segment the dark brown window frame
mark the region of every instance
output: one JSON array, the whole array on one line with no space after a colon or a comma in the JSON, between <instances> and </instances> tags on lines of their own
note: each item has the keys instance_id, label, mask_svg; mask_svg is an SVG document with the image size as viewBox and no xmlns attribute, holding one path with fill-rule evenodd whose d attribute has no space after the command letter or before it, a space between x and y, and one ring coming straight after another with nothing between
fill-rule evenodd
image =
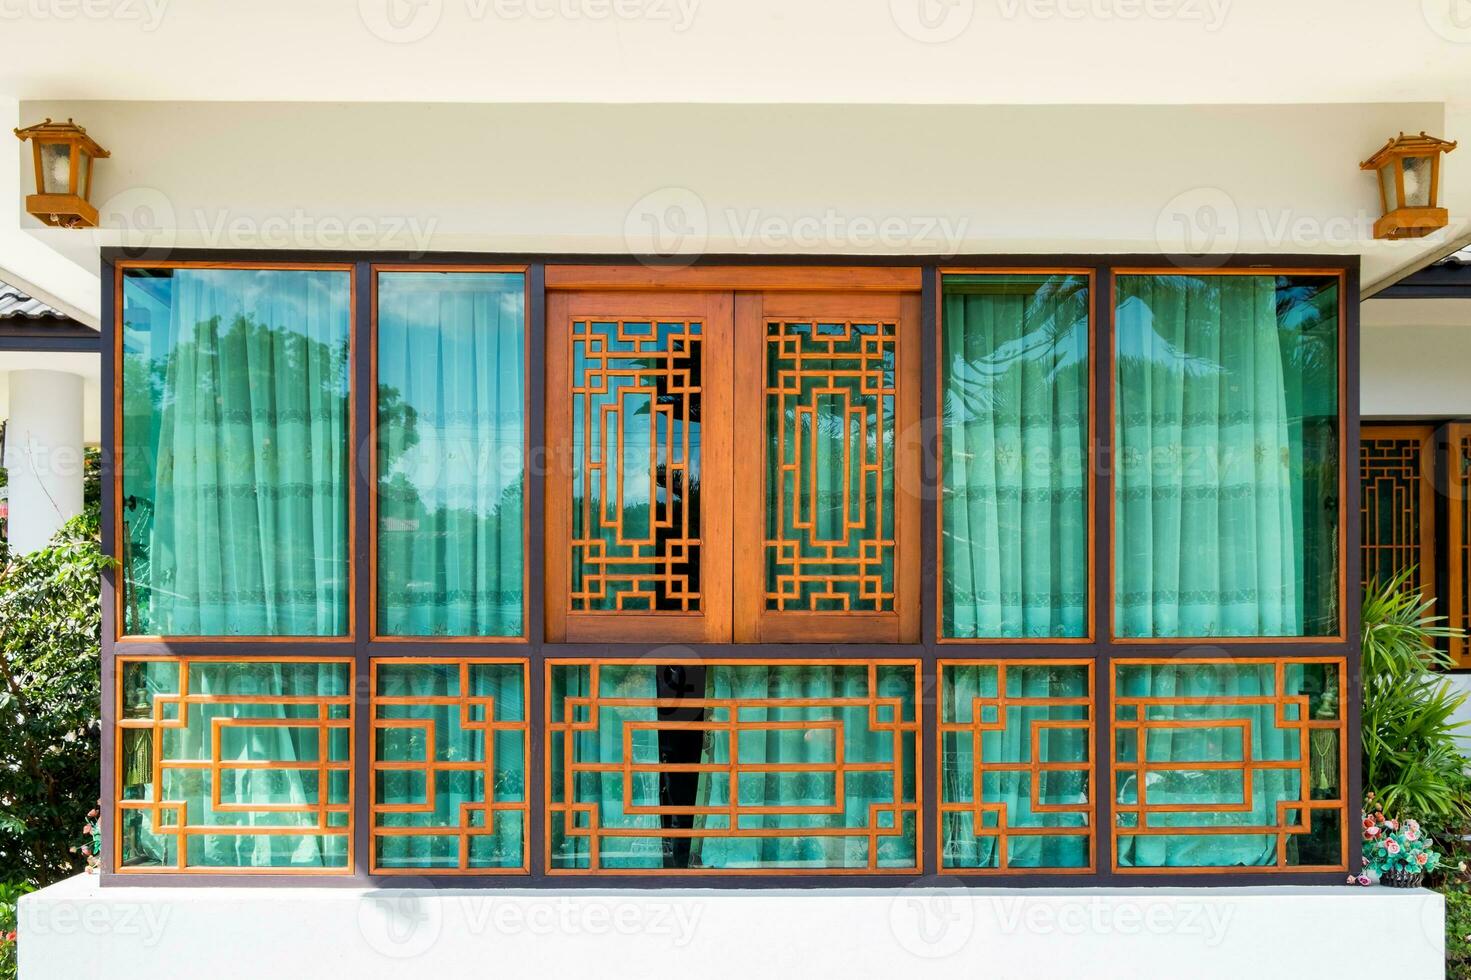
<instances>
[{"instance_id":1,"label":"dark brown window frame","mask_svg":"<svg viewBox=\"0 0 1471 980\"><path fill-rule=\"evenodd\" d=\"M368 689L364 685L375 658L525 657L530 667L531 745L527 782L531 792L530 874L419 875L423 882L453 886L609 887L613 878L545 873L539 856L545 843L542 740L545 663L550 659L659 656L662 643L545 643L537 626L544 621L545 419L533 410L527 423L529 485L526 619L529 635L524 642L372 638L369 590L363 584L371 542L370 496L377 477L354 455L351 501L351 636L314 638L118 637L117 572L106 572L103 584L103 684L113 691L118 656L352 657L356 665L353 860L351 874L234 873L212 869L190 874L116 871L105 853L102 884L393 885L404 879L369 871ZM1091 873L1040 875L1026 870L988 875L987 884L1122 886L1253 883L1341 884L1343 871L1258 868L1215 872L1183 868L1117 873L1112 870L1114 839L1108 787L1111 730L1107 688L1114 662L1186 654L1208 660L1260 657L1342 656L1350 692L1358 690L1358 578L1348 579L1349 555L1358 556L1357 521L1339 520L1344 541L1340 571L1347 595L1340 638L1254 640L1116 640L1108 633L1109 602L1092 601L1091 640L1049 646L1018 641L937 643L937 507L921 508L920 635L918 643L686 645L693 656L785 662L823 656L851 660L918 658L924 678L920 839L938 842L935 678L938 661L1092 660L1098 733L1092 756L1096 870ZM103 373L117 379L120 267L197 264L299 267L326 262L354 267L350 419L358 450L373 423L371 364L356 353L373 342L368 314L373 265L495 267L515 264L527 267L528 402L544 404L545 297L549 282L606 282L613 266L627 267L636 257L483 254L410 254L177 250L140 258L119 247L103 249ZM1112 345L1112 270L1161 267L1177 273L1201 269L1197 257L1128 255L909 256L856 260L850 256L706 257L672 270L648 259L645 286L657 286L673 273L710 283L753 282L775 268L809 283L842 284L844 270L858 266L902 282L917 268L922 284L920 355L921 494L937 500L937 325L940 268L1044 272L1061 267L1092 270L1094 345ZM1340 430L1346 447L1358 442L1358 303L1357 256L1237 255L1201 271L1266 274L1323 273L1341 277ZM680 876L632 875L616 879L618 887L718 886L791 887L794 882L835 887L900 886L961 876L939 867L936 849L924 846L921 874L829 875ZM103 698L103 820L115 821L115 711L111 694ZM103 451L103 538L110 553L117 555L118 514L114 444ZM1106 494L1093 494L1094 555L1108 555L1110 505ZM1358 511L1357 452L1342 456L1342 515ZM1360 797L1357 739L1347 739L1346 800ZM1095 425L1094 469L1109 472L1112 434ZM1111 418L1111 385L1094 383L1092 417ZM1111 595L1111 563L1094 558L1094 596ZM116 440L117 381L103 404L103 430ZM1349 733L1358 729L1357 699L1346 697L1343 722Z\"/></svg>"}]
</instances>

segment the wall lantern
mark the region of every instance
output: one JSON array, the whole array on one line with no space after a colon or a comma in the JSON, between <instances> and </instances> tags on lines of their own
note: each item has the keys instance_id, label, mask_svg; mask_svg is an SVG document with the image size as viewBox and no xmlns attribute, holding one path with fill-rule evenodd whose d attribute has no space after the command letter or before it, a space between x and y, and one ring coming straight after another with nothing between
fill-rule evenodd
<instances>
[{"instance_id":1,"label":"wall lantern","mask_svg":"<svg viewBox=\"0 0 1471 980\"><path fill-rule=\"evenodd\" d=\"M1454 149L1458 143L1429 136L1423 131L1416 136L1406 136L1403 132L1391 139L1367 161L1361 163L1361 170L1377 170L1384 214L1374 224L1374 238L1379 239L1398 239L1422 237L1448 224L1448 211L1437 206L1441 155Z\"/></svg>"},{"instance_id":2,"label":"wall lantern","mask_svg":"<svg viewBox=\"0 0 1471 980\"><path fill-rule=\"evenodd\" d=\"M96 227L99 220L98 212L89 202L94 161L110 155L69 118L66 123L55 123L48 117L43 123L14 131L21 141L31 140L33 147L37 193L26 197L26 210L48 225L67 228Z\"/></svg>"}]
</instances>

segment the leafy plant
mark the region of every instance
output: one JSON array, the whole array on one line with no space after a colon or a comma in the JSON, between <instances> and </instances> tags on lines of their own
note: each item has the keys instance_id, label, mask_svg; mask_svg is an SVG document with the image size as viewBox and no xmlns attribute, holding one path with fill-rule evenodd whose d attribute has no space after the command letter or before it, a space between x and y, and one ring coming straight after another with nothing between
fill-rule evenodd
<instances>
[{"instance_id":1,"label":"leafy plant","mask_svg":"<svg viewBox=\"0 0 1471 980\"><path fill-rule=\"evenodd\" d=\"M1371 588L1365 595L1362 622L1362 654L1363 708L1362 713L1363 781L1385 811L1392 813L1414 812L1436 826L1463 826L1471 803L1471 779L1463 772L1466 762L1456 738L1460 723L1453 718L1468 695L1451 690L1438 670L1449 666L1447 655L1436 646L1436 640L1462 635L1460 631L1440 624L1442 618L1432 615L1433 601L1405 588L1408 569L1384 585Z\"/></svg>"},{"instance_id":2,"label":"leafy plant","mask_svg":"<svg viewBox=\"0 0 1471 980\"><path fill-rule=\"evenodd\" d=\"M101 550L96 512L89 512L66 523L45 547L24 555L9 555L0 567L0 880L42 886L78 871L86 861L75 852L77 823L97 798L100 757L100 624L99 575L110 561Z\"/></svg>"},{"instance_id":3,"label":"leafy plant","mask_svg":"<svg viewBox=\"0 0 1471 980\"><path fill-rule=\"evenodd\" d=\"M21 897L34 889L27 883L0 883L0 980L14 980L18 973L17 950L18 902Z\"/></svg>"}]
</instances>

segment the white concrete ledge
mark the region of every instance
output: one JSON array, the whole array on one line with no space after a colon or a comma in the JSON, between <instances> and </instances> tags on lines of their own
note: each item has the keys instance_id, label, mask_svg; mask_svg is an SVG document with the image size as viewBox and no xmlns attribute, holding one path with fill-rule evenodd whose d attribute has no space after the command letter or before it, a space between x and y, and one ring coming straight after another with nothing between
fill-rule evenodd
<instances>
[{"instance_id":1,"label":"white concrete ledge","mask_svg":"<svg viewBox=\"0 0 1471 980\"><path fill-rule=\"evenodd\" d=\"M1425 978L1443 974L1444 899L1426 890L1300 887L1100 889L1014 889L935 887L823 890L584 890L108 887L81 875L21 899L19 928L21 980L89 977L330 978L334 980L481 977L510 978L844 978L1172 978L1313 977L1333 973Z\"/></svg>"}]
</instances>

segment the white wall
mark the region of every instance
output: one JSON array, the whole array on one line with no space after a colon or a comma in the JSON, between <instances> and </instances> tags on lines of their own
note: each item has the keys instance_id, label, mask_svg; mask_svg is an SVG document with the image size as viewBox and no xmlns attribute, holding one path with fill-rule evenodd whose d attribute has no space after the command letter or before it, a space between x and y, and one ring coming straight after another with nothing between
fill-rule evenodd
<instances>
[{"instance_id":1,"label":"white wall","mask_svg":"<svg viewBox=\"0 0 1471 980\"><path fill-rule=\"evenodd\" d=\"M1366 976L1418 978L1440 976L1444 962L1444 898L1426 890L1268 885L1260 888L1037 889L945 888L782 890L548 891L318 888L98 888L94 876L79 876L21 899L18 923L21 979L207 977L218 980L329 976L359 980L474 977L519 978L818 978L1139 978L1314 977L1331 971Z\"/></svg>"},{"instance_id":2,"label":"white wall","mask_svg":"<svg viewBox=\"0 0 1471 980\"><path fill-rule=\"evenodd\" d=\"M544 105L111 102L25 102L23 117L74 117L114 155L98 165L94 195L106 229L95 235L35 229L36 236L83 262L95 242L193 246L594 252L953 253L1163 251L1363 253L1366 285L1469 232L1471 215L1458 211L1454 227L1435 239L1386 244L1369 238L1379 205L1374 179L1357 164L1399 130L1445 132L1447 115L1441 103L1244 106L1038 106Z\"/></svg>"}]
</instances>

